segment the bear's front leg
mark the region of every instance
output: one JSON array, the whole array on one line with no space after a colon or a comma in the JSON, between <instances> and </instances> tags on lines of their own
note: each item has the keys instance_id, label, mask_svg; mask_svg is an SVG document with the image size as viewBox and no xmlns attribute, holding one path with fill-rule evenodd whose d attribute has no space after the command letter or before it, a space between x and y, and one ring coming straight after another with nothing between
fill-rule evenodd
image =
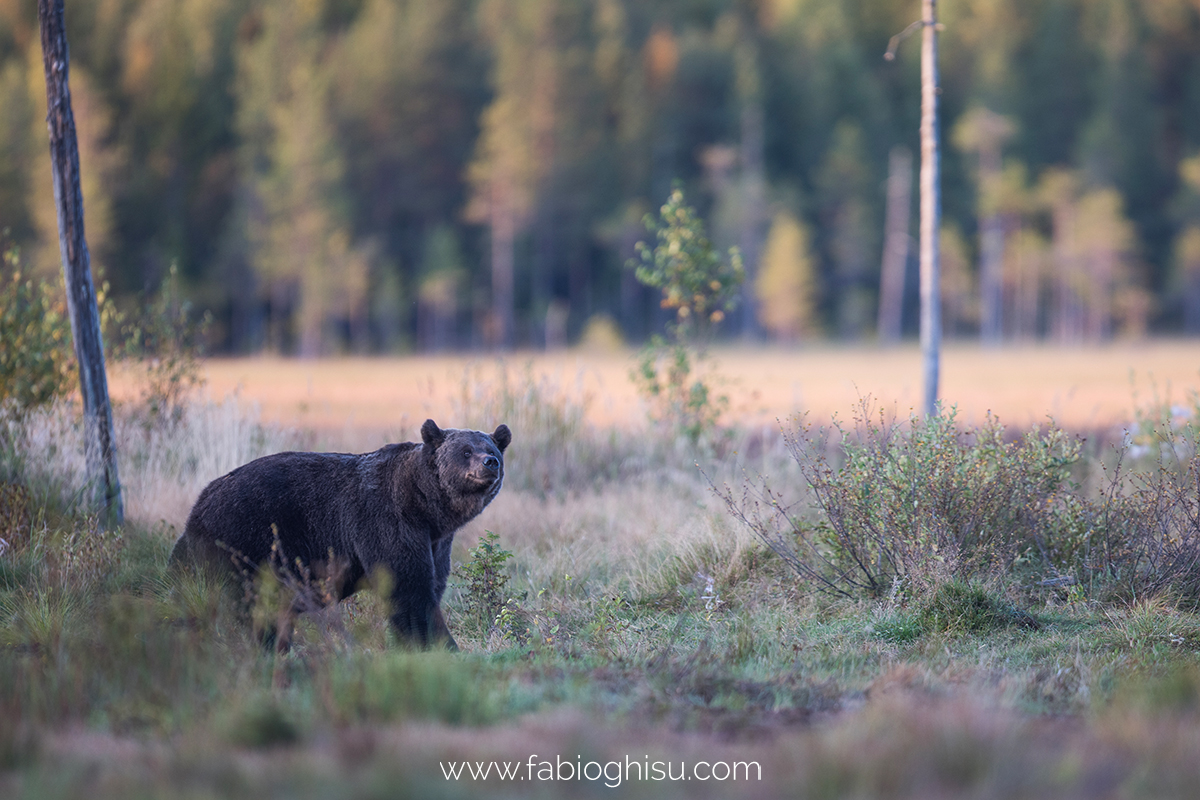
<instances>
[{"instance_id":1,"label":"bear's front leg","mask_svg":"<svg viewBox=\"0 0 1200 800\"><path fill-rule=\"evenodd\" d=\"M447 626L439 605L436 589L437 578L432 551L427 549L420 557L407 559L403 563L395 565L392 570L395 580L392 596L392 609L391 624L399 640L424 648L439 644L453 651L459 649Z\"/></svg>"},{"instance_id":2,"label":"bear's front leg","mask_svg":"<svg viewBox=\"0 0 1200 800\"><path fill-rule=\"evenodd\" d=\"M425 597L416 597L410 593L395 592L392 599L393 609L391 624L395 633L400 640L424 649L437 645L443 646L450 650L458 650L457 644L450 632L440 608L434 601L431 593Z\"/></svg>"},{"instance_id":3,"label":"bear's front leg","mask_svg":"<svg viewBox=\"0 0 1200 800\"><path fill-rule=\"evenodd\" d=\"M435 602L440 604L446 588L451 567L451 553L453 541L453 534L437 540L432 547L434 567L434 592Z\"/></svg>"}]
</instances>

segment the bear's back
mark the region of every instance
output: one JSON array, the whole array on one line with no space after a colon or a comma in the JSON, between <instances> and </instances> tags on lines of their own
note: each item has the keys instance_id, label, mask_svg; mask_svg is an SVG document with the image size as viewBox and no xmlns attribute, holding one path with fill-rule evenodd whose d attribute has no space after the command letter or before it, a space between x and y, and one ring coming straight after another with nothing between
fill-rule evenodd
<instances>
[{"instance_id":1,"label":"bear's back","mask_svg":"<svg viewBox=\"0 0 1200 800\"><path fill-rule=\"evenodd\" d=\"M309 559L323 554L331 547L338 551L342 549L337 539L338 515L351 504L344 497L353 494L355 503L360 501L362 456L334 453L284 452L263 457L248 463L211 482L201 493L188 517L183 536L194 544L217 545L223 550L235 552L249 564L257 565L268 559L277 536L287 558Z\"/></svg>"}]
</instances>

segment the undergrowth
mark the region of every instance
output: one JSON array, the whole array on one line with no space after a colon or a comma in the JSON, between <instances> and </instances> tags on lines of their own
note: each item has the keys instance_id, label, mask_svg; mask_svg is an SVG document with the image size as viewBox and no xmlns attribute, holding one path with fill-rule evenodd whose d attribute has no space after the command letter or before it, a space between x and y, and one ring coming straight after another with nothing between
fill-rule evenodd
<instances>
[{"instance_id":1,"label":"undergrowth","mask_svg":"<svg viewBox=\"0 0 1200 800\"><path fill-rule=\"evenodd\" d=\"M1128 467L1129 449L1116 449L1109 464L1085 464L1081 441L1053 425L1013 436L993 417L979 427L960 428L953 410L924 420L915 417L903 423L874 417L865 401L851 426L817 430L803 426L784 431L784 439L799 475L789 483L749 474L738 489L727 484L716 490L731 514L780 556L806 588L848 598L926 598L953 582L986 584L1013 598L1031 602L1062 591L1075 600L1128 600L1165 595L1194 608L1200 601L1200 462L1195 457L1194 435L1189 427L1161 429L1158 459Z\"/></svg>"},{"instance_id":2,"label":"undergrowth","mask_svg":"<svg viewBox=\"0 0 1200 800\"><path fill-rule=\"evenodd\" d=\"M174 794L261 796L269 781L276 795L362 796L427 766L421 797L445 794L429 755L396 756L398 736L443 755L602 750L606 730L627 750L636 732L695 756L697 746L781 748L769 794L912 796L978 788L1060 746L1027 726L1072 718L1068 750L1035 786L1083 786L1091 752L1139 754L1186 777L1188 765L1149 747L1200 731L1200 617L1195 612L1196 460L1180 413L1157 440L1132 437L1125 450L1107 455L1054 428L1014 434L995 422L963 430L949 413L928 423L869 421L829 434L800 430L747 456L705 461L707 482L671 441L586 427L578 407L552 387L503 379L486 394L464 394L462 425L511 424L515 433L504 490L478 523L460 533L444 611L463 653L413 653L394 646L383 583L300 618L287 655L265 649L229 595L240 590L202 575L167 577L166 562L177 524L204 482L259 454L296 445L297 436L258 424L244 408L189 400L166 430L130 414L122 442L133 520L121 531L104 532L73 499L82 463L69 410L48 406L8 429L0 503L0 794L16 784L28 796L72 796L84 788L71 777L47 789L55 767L87 751L64 743L81 732L129 747L157 745L145 784L110 775L94 789L99 796ZM1147 796L1171 796L1170 785L1129 768L1121 780L1144 779ZM709 485L735 483L743 467L752 477L745 487L716 496ZM262 591L260 616L288 600ZM210 764L252 764L233 777ZM277 772L270 759L304 753ZM586 725L560 723L576 712ZM273 593L297 589L283 579Z\"/></svg>"}]
</instances>

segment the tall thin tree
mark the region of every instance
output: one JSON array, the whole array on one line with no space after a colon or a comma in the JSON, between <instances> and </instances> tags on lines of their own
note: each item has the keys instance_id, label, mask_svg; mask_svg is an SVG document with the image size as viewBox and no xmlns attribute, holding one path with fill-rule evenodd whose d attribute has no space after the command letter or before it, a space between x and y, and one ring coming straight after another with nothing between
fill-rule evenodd
<instances>
[{"instance_id":1,"label":"tall thin tree","mask_svg":"<svg viewBox=\"0 0 1200 800\"><path fill-rule=\"evenodd\" d=\"M940 217L940 155L938 125L937 12L937 0L923 0L922 88L920 198L920 246L921 342L924 380L924 413L928 418L936 414L940 378L941 316L939 241Z\"/></svg>"},{"instance_id":2,"label":"tall thin tree","mask_svg":"<svg viewBox=\"0 0 1200 800\"><path fill-rule=\"evenodd\" d=\"M735 50L735 66L737 90L741 106L740 117L740 148L742 202L743 206L740 218L739 243L747 274L742 293L742 336L748 340L761 338L755 281L758 274L767 225L766 184L764 161L765 142L762 81L759 65L759 46L756 40L757 32L746 27Z\"/></svg>"},{"instance_id":3,"label":"tall thin tree","mask_svg":"<svg viewBox=\"0 0 1200 800\"><path fill-rule=\"evenodd\" d=\"M940 152L938 126L937 9L936 0L922 0L922 18L892 38L884 58L893 61L899 42L920 27L923 37L921 70L922 94L920 140L921 144L919 246L921 314L920 327L924 386L923 413L928 417L936 414L940 373L940 354L942 338L939 243L940 221Z\"/></svg>"},{"instance_id":4,"label":"tall thin tree","mask_svg":"<svg viewBox=\"0 0 1200 800\"><path fill-rule=\"evenodd\" d=\"M37 5L47 92L47 120L60 245L75 352L79 367L85 426L85 450L88 472L107 526L119 526L123 521L123 511L99 317L85 233L78 147L68 79L69 55L64 22L63 0L39 0Z\"/></svg>"},{"instance_id":5,"label":"tall thin tree","mask_svg":"<svg viewBox=\"0 0 1200 800\"><path fill-rule=\"evenodd\" d=\"M884 249L881 266L880 293L878 307L878 337L881 343L893 344L900 339L902 327L902 313L906 267L909 256L909 231L912 175L912 155L908 148L898 145L890 152L885 225Z\"/></svg>"}]
</instances>

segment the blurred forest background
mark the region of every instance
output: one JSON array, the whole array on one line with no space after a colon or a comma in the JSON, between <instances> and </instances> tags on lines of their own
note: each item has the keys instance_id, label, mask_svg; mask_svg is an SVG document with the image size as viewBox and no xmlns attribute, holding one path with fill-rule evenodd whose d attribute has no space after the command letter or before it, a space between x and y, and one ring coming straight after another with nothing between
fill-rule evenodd
<instances>
[{"instance_id":1,"label":"blurred forest background","mask_svg":"<svg viewBox=\"0 0 1200 800\"><path fill-rule=\"evenodd\" d=\"M303 353L427 351L488 346L553 347L587 338L642 340L666 321L655 292L639 285L625 263L676 180L706 219L717 245L740 247L749 273L742 304L723 326L728 338L891 340L915 330L915 185L919 100L919 46L912 40L886 62L888 39L920 16L914 0L66 0L72 87L81 148L87 231L95 268L120 306L138 303L177 265L187 296L213 314L212 351ZM947 333L992 342L1039 339L1073 343L1155 332L1200 334L1200 0L943 0L944 286ZM60 281L35 0L0 0L0 224L34 274Z\"/></svg>"}]
</instances>

